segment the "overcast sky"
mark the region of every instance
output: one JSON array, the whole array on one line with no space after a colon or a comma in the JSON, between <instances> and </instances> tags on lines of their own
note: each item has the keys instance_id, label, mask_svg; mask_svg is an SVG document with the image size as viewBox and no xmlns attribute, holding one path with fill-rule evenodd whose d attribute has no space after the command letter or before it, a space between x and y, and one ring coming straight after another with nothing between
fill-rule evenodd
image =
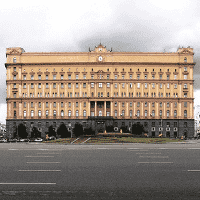
<instances>
[{"instance_id":1,"label":"overcast sky","mask_svg":"<svg viewBox=\"0 0 200 200\"><path fill-rule=\"evenodd\" d=\"M92 49L101 42L104 45L109 49L112 47L114 51L122 51L161 52L165 50L167 52L175 52L179 46L194 48L194 61L197 63L194 68L194 73L195 105L200 105L200 71L199 67L200 59L200 14L199 10L200 6L200 1L196 0L170 0L166 1L162 0L106 0L96 1L92 0L54 1L19 1L11 1L1 2L0 10L0 65L1 69L0 80L0 122L5 124L6 112L6 71L4 63L6 62L6 48L11 47L20 47L24 48L26 52L42 52L68 51L72 52L83 51L88 51L89 46Z\"/></svg>"}]
</instances>

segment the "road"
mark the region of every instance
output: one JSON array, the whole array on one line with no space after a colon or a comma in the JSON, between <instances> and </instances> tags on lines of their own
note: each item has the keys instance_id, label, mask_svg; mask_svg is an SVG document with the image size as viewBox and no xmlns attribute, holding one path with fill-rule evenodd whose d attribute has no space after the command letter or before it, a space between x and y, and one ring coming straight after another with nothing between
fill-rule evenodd
<instances>
[{"instance_id":1,"label":"road","mask_svg":"<svg viewBox=\"0 0 200 200\"><path fill-rule=\"evenodd\" d=\"M97 145L69 145L18 143L0 144L0 199L84 199L166 199L200 199L200 143L172 144L151 144Z\"/></svg>"}]
</instances>

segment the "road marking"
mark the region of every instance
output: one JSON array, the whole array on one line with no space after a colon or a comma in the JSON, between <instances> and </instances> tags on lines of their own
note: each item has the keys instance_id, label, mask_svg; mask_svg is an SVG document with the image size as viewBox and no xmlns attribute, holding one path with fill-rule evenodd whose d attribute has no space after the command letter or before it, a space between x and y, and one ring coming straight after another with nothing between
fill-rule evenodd
<instances>
[{"instance_id":1,"label":"road marking","mask_svg":"<svg viewBox=\"0 0 200 200\"><path fill-rule=\"evenodd\" d=\"M1 185L6 184L49 184L47 185L51 184L55 185L57 183L0 183Z\"/></svg>"},{"instance_id":2,"label":"road marking","mask_svg":"<svg viewBox=\"0 0 200 200\"><path fill-rule=\"evenodd\" d=\"M36 171L40 172L49 171L62 171L60 170L17 170L20 171L29 171L27 172L32 171Z\"/></svg>"},{"instance_id":3,"label":"road marking","mask_svg":"<svg viewBox=\"0 0 200 200\"><path fill-rule=\"evenodd\" d=\"M162 154L160 153L135 153L138 154Z\"/></svg>"},{"instance_id":4,"label":"road marking","mask_svg":"<svg viewBox=\"0 0 200 200\"><path fill-rule=\"evenodd\" d=\"M141 157L145 157L158 158L168 158L168 156L139 156Z\"/></svg>"},{"instance_id":5,"label":"road marking","mask_svg":"<svg viewBox=\"0 0 200 200\"><path fill-rule=\"evenodd\" d=\"M60 162L26 162L29 163L62 163Z\"/></svg>"},{"instance_id":6,"label":"road marking","mask_svg":"<svg viewBox=\"0 0 200 200\"><path fill-rule=\"evenodd\" d=\"M108 148L96 148L99 149L110 149Z\"/></svg>"},{"instance_id":7,"label":"road marking","mask_svg":"<svg viewBox=\"0 0 200 200\"><path fill-rule=\"evenodd\" d=\"M194 171L192 172L200 171L200 170L186 170L189 171Z\"/></svg>"},{"instance_id":8,"label":"road marking","mask_svg":"<svg viewBox=\"0 0 200 200\"><path fill-rule=\"evenodd\" d=\"M18 149L7 149L10 150L20 150Z\"/></svg>"},{"instance_id":9,"label":"road marking","mask_svg":"<svg viewBox=\"0 0 200 200\"><path fill-rule=\"evenodd\" d=\"M55 157L53 156L24 156L27 157Z\"/></svg>"},{"instance_id":10,"label":"road marking","mask_svg":"<svg viewBox=\"0 0 200 200\"><path fill-rule=\"evenodd\" d=\"M140 163L174 163L172 162L137 162Z\"/></svg>"},{"instance_id":11,"label":"road marking","mask_svg":"<svg viewBox=\"0 0 200 200\"><path fill-rule=\"evenodd\" d=\"M36 153L39 154L62 154L60 153Z\"/></svg>"}]
</instances>

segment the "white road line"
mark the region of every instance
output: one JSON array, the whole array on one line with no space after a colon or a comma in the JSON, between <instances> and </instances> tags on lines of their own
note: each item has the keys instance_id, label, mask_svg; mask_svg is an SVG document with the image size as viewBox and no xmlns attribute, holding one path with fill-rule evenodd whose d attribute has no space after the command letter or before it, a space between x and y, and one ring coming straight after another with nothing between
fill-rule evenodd
<instances>
[{"instance_id":1,"label":"white road line","mask_svg":"<svg viewBox=\"0 0 200 200\"><path fill-rule=\"evenodd\" d=\"M39 154L62 154L60 153L36 153Z\"/></svg>"},{"instance_id":2,"label":"white road line","mask_svg":"<svg viewBox=\"0 0 200 200\"><path fill-rule=\"evenodd\" d=\"M168 158L168 156L138 156L140 157L144 157L147 158L145 157L158 158Z\"/></svg>"},{"instance_id":3,"label":"white road line","mask_svg":"<svg viewBox=\"0 0 200 200\"><path fill-rule=\"evenodd\" d=\"M53 156L24 156L27 157L55 157Z\"/></svg>"},{"instance_id":4,"label":"white road line","mask_svg":"<svg viewBox=\"0 0 200 200\"><path fill-rule=\"evenodd\" d=\"M55 185L57 183L0 183L1 185L6 184L26 184L24 185L31 184L49 184L47 185L51 184Z\"/></svg>"},{"instance_id":5,"label":"white road line","mask_svg":"<svg viewBox=\"0 0 200 200\"><path fill-rule=\"evenodd\" d=\"M108 148L96 148L99 149L110 149Z\"/></svg>"},{"instance_id":6,"label":"white road line","mask_svg":"<svg viewBox=\"0 0 200 200\"><path fill-rule=\"evenodd\" d=\"M138 154L162 154L160 153L135 153Z\"/></svg>"},{"instance_id":7,"label":"white road line","mask_svg":"<svg viewBox=\"0 0 200 200\"><path fill-rule=\"evenodd\" d=\"M137 162L140 163L174 163L172 162Z\"/></svg>"},{"instance_id":8,"label":"white road line","mask_svg":"<svg viewBox=\"0 0 200 200\"><path fill-rule=\"evenodd\" d=\"M62 163L60 162L26 162L29 163Z\"/></svg>"},{"instance_id":9,"label":"white road line","mask_svg":"<svg viewBox=\"0 0 200 200\"><path fill-rule=\"evenodd\" d=\"M200 172L200 170L186 170L189 171L196 172L196 171Z\"/></svg>"},{"instance_id":10,"label":"white road line","mask_svg":"<svg viewBox=\"0 0 200 200\"><path fill-rule=\"evenodd\" d=\"M20 171L26 171L30 172L33 171L42 172L47 171L51 172L58 171L62 171L60 170L17 170Z\"/></svg>"}]
</instances>

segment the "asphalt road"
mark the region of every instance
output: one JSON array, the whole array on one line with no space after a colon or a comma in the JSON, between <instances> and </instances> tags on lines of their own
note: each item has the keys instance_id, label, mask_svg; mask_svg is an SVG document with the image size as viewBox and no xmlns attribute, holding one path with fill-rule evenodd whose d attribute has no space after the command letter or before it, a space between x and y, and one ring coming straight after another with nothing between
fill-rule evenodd
<instances>
[{"instance_id":1,"label":"asphalt road","mask_svg":"<svg viewBox=\"0 0 200 200\"><path fill-rule=\"evenodd\" d=\"M182 199L200 199L200 143L172 144L135 144L113 145L73 145L39 144L8 143L6 144L0 144L0 199L67 199L116 199Z\"/></svg>"}]
</instances>

